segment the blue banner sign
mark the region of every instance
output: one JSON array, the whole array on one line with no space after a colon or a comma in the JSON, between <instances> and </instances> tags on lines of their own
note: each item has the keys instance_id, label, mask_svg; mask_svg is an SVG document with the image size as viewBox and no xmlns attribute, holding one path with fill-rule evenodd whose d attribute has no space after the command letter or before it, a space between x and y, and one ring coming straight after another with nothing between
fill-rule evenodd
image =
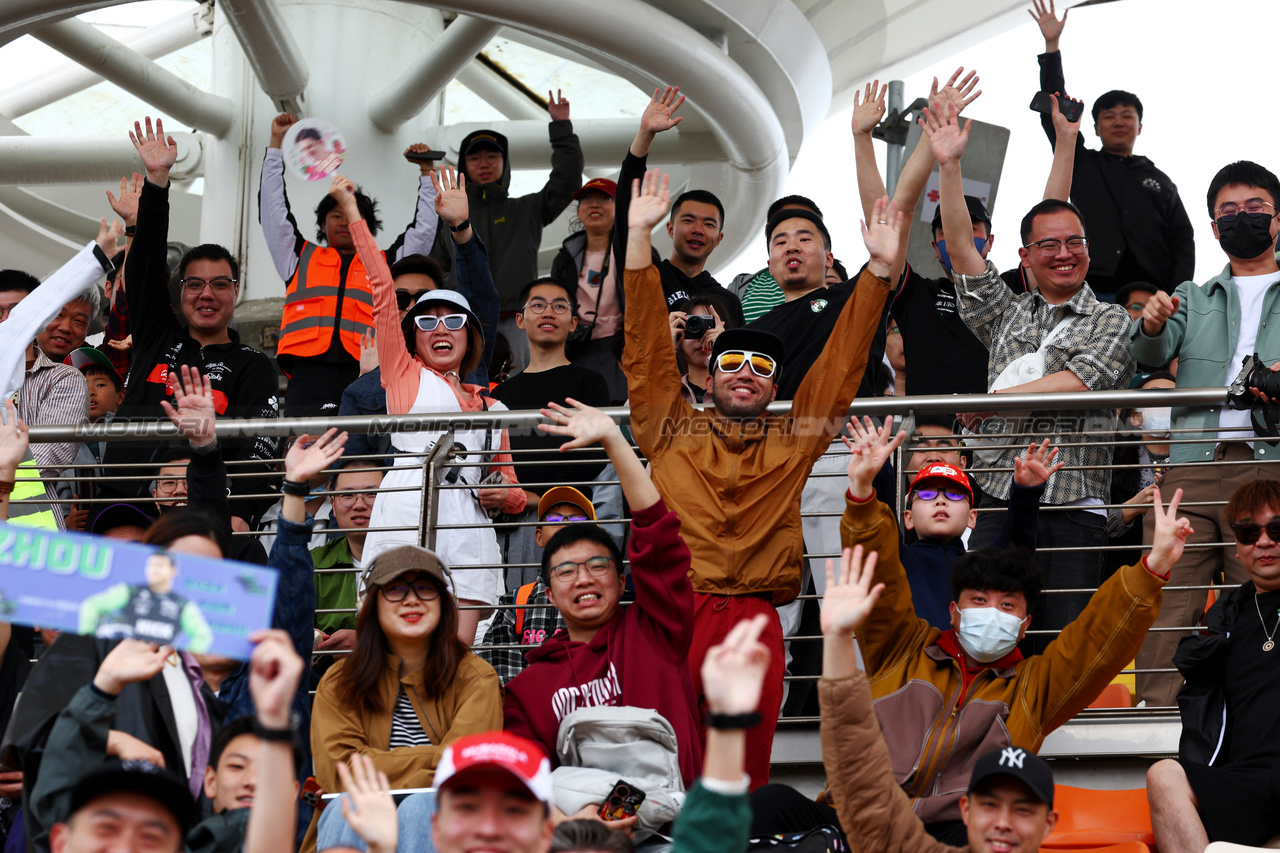
<instances>
[{"instance_id":1,"label":"blue banner sign","mask_svg":"<svg viewBox=\"0 0 1280 853\"><path fill-rule=\"evenodd\" d=\"M277 571L261 566L177 553L150 546L85 534L28 528L0 523L0 620L108 638L131 637L198 653L209 653L247 660L253 648L248 638L254 630L270 627L277 585Z\"/></svg>"}]
</instances>

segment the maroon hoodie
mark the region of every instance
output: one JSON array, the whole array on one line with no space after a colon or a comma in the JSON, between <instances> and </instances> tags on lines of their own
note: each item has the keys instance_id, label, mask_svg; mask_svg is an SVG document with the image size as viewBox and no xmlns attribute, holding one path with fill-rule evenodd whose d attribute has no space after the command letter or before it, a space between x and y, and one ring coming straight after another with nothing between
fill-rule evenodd
<instances>
[{"instance_id":1,"label":"maroon hoodie","mask_svg":"<svg viewBox=\"0 0 1280 853\"><path fill-rule=\"evenodd\" d=\"M587 643L573 642L563 628L527 655L530 665L505 686L504 729L540 744L555 766L557 737L562 719L576 709L599 705L630 706L657 710L672 726L677 738L681 773L687 789L701 772L702 759L695 692L688 662L693 622L693 592L688 577L692 555L680 535L680 521L661 499L651 507L633 512L629 550L636 601L622 608Z\"/></svg>"}]
</instances>

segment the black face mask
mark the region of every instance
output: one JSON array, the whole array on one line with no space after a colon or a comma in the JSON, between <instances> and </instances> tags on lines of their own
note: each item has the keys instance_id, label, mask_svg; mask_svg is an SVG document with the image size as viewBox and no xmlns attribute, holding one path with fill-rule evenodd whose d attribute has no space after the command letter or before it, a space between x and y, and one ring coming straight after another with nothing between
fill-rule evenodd
<instances>
[{"instance_id":1,"label":"black face mask","mask_svg":"<svg viewBox=\"0 0 1280 853\"><path fill-rule=\"evenodd\" d=\"M1220 247L1229 255L1246 260L1251 260L1272 249L1276 239L1270 234L1271 215L1264 212L1255 214L1247 213L1239 213L1231 221L1224 218L1217 220Z\"/></svg>"}]
</instances>

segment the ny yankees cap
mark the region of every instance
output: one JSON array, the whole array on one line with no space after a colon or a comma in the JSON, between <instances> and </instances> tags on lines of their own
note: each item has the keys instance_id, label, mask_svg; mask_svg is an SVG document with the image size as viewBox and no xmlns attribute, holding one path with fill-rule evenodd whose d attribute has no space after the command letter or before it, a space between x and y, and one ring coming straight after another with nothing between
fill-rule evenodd
<instances>
[{"instance_id":1,"label":"ny yankees cap","mask_svg":"<svg viewBox=\"0 0 1280 853\"><path fill-rule=\"evenodd\" d=\"M996 776L1009 776L1023 783L1037 799L1052 807L1054 795L1054 784L1052 772L1048 763L1033 753L1022 748L1012 746L990 751L979 758L974 766L967 792L972 793L988 780Z\"/></svg>"}]
</instances>

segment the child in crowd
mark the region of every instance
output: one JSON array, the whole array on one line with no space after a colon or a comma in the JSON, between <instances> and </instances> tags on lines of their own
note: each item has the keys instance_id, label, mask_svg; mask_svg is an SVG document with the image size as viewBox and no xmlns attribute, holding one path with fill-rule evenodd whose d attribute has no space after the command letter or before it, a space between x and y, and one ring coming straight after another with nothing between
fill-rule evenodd
<instances>
[{"instance_id":1,"label":"child in crowd","mask_svg":"<svg viewBox=\"0 0 1280 853\"><path fill-rule=\"evenodd\" d=\"M124 383L120 375L105 354L93 347L85 346L72 351L67 358L67 362L82 372L88 385L89 397L88 417L91 424L110 423L124 399ZM78 448L74 466L62 472L63 477L71 478L101 477L102 471L96 467L101 461L103 446L102 442L84 442ZM59 499L70 500L93 496L92 484L81 479L59 480L55 490ZM88 506L73 505L67 515L67 530L83 530L89 513Z\"/></svg>"},{"instance_id":2,"label":"child in crowd","mask_svg":"<svg viewBox=\"0 0 1280 853\"><path fill-rule=\"evenodd\" d=\"M900 557L908 579L917 616L943 631L950 627L951 566L967 551L962 536L977 520L973 489L963 469L947 462L932 462L923 466L911 482L902 522L906 529L916 532L917 540L901 549ZM1039 500L1049 477L1064 465L1053 461L1059 450L1049 448L1048 438L1039 445L1031 444L1024 458L1017 458L1005 527L996 546L1017 545L1035 551ZM873 495L872 481L907 434L901 430L891 439L893 420L890 416L878 432L868 417L862 426L853 418L849 427L855 441L844 440L853 453L849 468L851 494Z\"/></svg>"}]
</instances>

